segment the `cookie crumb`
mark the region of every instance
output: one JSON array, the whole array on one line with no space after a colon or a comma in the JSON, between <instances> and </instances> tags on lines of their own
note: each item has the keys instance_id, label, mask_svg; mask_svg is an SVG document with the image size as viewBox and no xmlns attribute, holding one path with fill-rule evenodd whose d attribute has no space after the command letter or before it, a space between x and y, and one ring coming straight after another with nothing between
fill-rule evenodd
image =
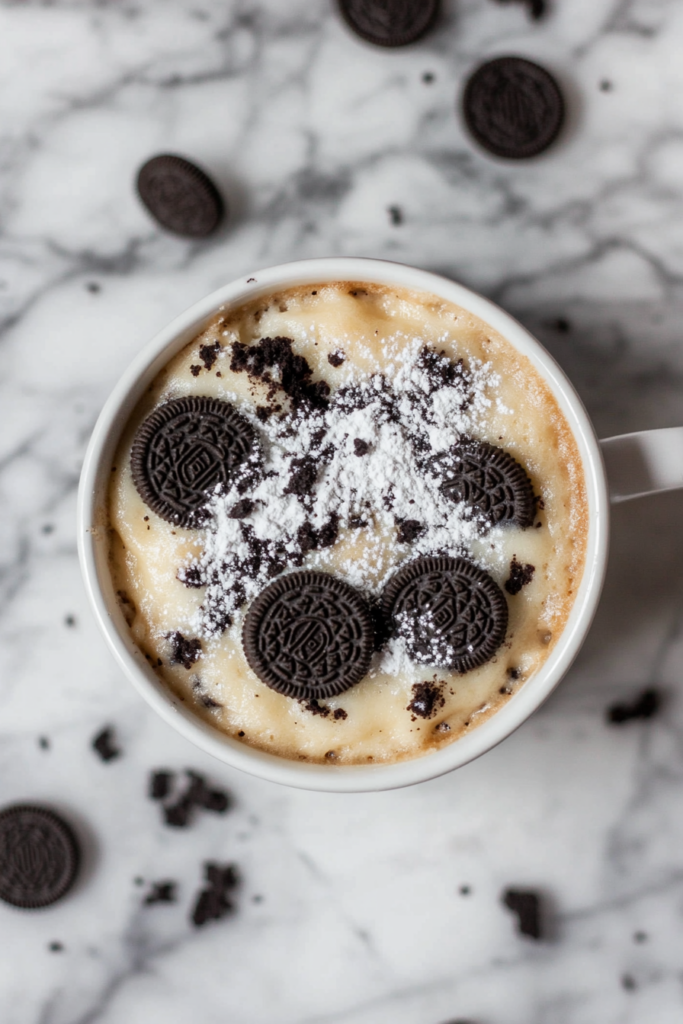
<instances>
[{"instance_id":1,"label":"cookie crumb","mask_svg":"<svg viewBox=\"0 0 683 1024\"><path fill-rule=\"evenodd\" d=\"M510 565L510 575L504 586L506 591L512 596L514 596L521 592L522 588L527 585L532 581L535 571L535 566L518 562L514 556Z\"/></svg>"},{"instance_id":2,"label":"cookie crumb","mask_svg":"<svg viewBox=\"0 0 683 1024\"><path fill-rule=\"evenodd\" d=\"M398 524L397 539L399 543L412 543L425 531L425 526L420 521L412 519L405 519Z\"/></svg>"},{"instance_id":3,"label":"cookie crumb","mask_svg":"<svg viewBox=\"0 0 683 1024\"><path fill-rule=\"evenodd\" d=\"M219 342L216 342L212 345L202 345L199 349L199 358L204 364L205 369L208 371L212 368L222 350L222 347ZM194 374L194 367L190 367L195 376L198 374Z\"/></svg>"},{"instance_id":4,"label":"cookie crumb","mask_svg":"<svg viewBox=\"0 0 683 1024\"><path fill-rule=\"evenodd\" d=\"M191 918L195 927L201 927L211 920L218 920L233 912L235 907L230 895L238 885L239 881L236 868L233 864L223 865L208 861L205 865L205 878L208 884L204 889L199 892Z\"/></svg>"},{"instance_id":5,"label":"cookie crumb","mask_svg":"<svg viewBox=\"0 0 683 1024\"><path fill-rule=\"evenodd\" d=\"M502 902L517 918L517 929L520 934L539 941L542 937L541 916L541 902L539 894L533 891L525 890L507 889L503 895Z\"/></svg>"},{"instance_id":6,"label":"cookie crumb","mask_svg":"<svg viewBox=\"0 0 683 1024\"><path fill-rule=\"evenodd\" d=\"M631 702L615 703L607 709L607 721L611 724L620 725L633 720L647 720L655 716L660 709L662 701L661 695L655 688L647 688Z\"/></svg>"},{"instance_id":7,"label":"cookie crumb","mask_svg":"<svg viewBox=\"0 0 683 1024\"><path fill-rule=\"evenodd\" d=\"M187 639L180 631L175 631L166 635L171 644L171 664L180 664L188 671L192 666L202 655L202 647L201 642L198 638Z\"/></svg>"},{"instance_id":8,"label":"cookie crumb","mask_svg":"<svg viewBox=\"0 0 683 1024\"><path fill-rule=\"evenodd\" d=\"M174 773L166 770L160 770L151 772L149 783L149 797L154 800L164 800L170 793L172 788L174 777Z\"/></svg>"},{"instance_id":9,"label":"cookie crumb","mask_svg":"<svg viewBox=\"0 0 683 1024\"><path fill-rule=\"evenodd\" d=\"M103 762L108 762L121 756L121 750L116 746L114 730L112 726L107 726L99 732L91 743L92 747L99 755Z\"/></svg>"},{"instance_id":10,"label":"cookie crumb","mask_svg":"<svg viewBox=\"0 0 683 1024\"><path fill-rule=\"evenodd\" d=\"M406 709L412 713L412 720L415 721L417 716L427 720L434 716L440 707L444 707L445 701L442 692L443 682L438 684L428 681L414 684L412 688L413 697Z\"/></svg>"},{"instance_id":11,"label":"cookie crumb","mask_svg":"<svg viewBox=\"0 0 683 1024\"><path fill-rule=\"evenodd\" d=\"M177 882L166 880L152 883L152 889L146 896L143 901L143 905L150 906L159 903L172 903L176 902L176 894Z\"/></svg>"}]
</instances>

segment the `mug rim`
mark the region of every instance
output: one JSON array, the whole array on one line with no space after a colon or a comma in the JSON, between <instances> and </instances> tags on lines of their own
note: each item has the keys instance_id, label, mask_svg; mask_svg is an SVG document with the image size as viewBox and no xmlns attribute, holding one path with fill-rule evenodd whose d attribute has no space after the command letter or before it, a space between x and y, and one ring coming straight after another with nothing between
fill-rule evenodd
<instances>
[{"instance_id":1,"label":"mug rim","mask_svg":"<svg viewBox=\"0 0 683 1024\"><path fill-rule=\"evenodd\" d=\"M463 285L435 273L384 260L356 257L325 257L281 264L245 275L203 297L156 334L122 374L99 415L86 452L78 492L77 521L79 559L88 598L109 647L128 679L152 708L187 739L226 764L268 781L305 789L330 792L370 792L404 787L446 774L490 750L517 729L543 703L565 675L583 643L595 613L604 580L608 553L609 505L603 460L593 425L575 389L557 362L521 324L497 305ZM546 662L497 712L471 732L444 747L409 760L368 765L329 765L295 761L252 748L212 727L189 710L155 674L136 645L122 615L107 566L106 494L111 462L122 431L145 388L170 358L191 341L223 306L234 307L277 289L342 280L403 287L432 294L465 308L503 335L522 354L527 356L549 386L571 428L581 456L588 502L588 530L583 577L562 634Z\"/></svg>"}]
</instances>

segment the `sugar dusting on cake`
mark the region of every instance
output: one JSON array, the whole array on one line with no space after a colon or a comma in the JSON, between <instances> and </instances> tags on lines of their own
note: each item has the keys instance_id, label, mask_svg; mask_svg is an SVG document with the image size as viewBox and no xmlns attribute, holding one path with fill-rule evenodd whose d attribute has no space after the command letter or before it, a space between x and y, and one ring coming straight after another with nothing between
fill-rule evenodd
<instances>
[{"instance_id":1,"label":"sugar dusting on cake","mask_svg":"<svg viewBox=\"0 0 683 1024\"><path fill-rule=\"evenodd\" d=\"M240 411L251 420L259 436L259 445L229 489L213 495L209 503L211 519L203 533L202 557L180 569L178 576L187 586L206 587L202 604L190 626L206 640L239 623L242 608L276 576L295 567L326 568L330 550L335 547L336 572L373 600L402 559L424 553L464 554L482 530L482 524L467 506L454 504L440 490L444 461L462 436L477 432L491 406L499 380L489 364L474 359L455 362L421 339L397 334L383 342L383 369L364 373L350 364L340 387L333 392L324 381L313 382L307 360L295 355L289 338L265 338L249 347L238 343L225 347L215 358L230 359L230 369L248 374L269 388L265 406L240 405ZM390 643L372 667L395 670L406 660L400 639Z\"/></svg>"}]
</instances>

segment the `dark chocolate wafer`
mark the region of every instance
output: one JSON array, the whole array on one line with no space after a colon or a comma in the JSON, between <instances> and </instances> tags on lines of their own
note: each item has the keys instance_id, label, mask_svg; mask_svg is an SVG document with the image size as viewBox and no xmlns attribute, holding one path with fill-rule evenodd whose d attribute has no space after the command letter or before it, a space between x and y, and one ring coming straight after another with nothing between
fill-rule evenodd
<instances>
[{"instance_id":1,"label":"dark chocolate wafer","mask_svg":"<svg viewBox=\"0 0 683 1024\"><path fill-rule=\"evenodd\" d=\"M340 12L353 31L368 42L384 47L398 47L415 42L425 34L435 22L439 9L439 0L339 0Z\"/></svg>"},{"instance_id":2,"label":"dark chocolate wafer","mask_svg":"<svg viewBox=\"0 0 683 1024\"><path fill-rule=\"evenodd\" d=\"M479 144L497 156L513 159L521 159L536 156L549 147L558 135L563 124L565 109L563 96L555 79L545 68L525 59L512 56L503 56L481 65L472 75L467 83L463 97L463 113L468 128Z\"/></svg>"},{"instance_id":3,"label":"dark chocolate wafer","mask_svg":"<svg viewBox=\"0 0 683 1024\"><path fill-rule=\"evenodd\" d=\"M47 906L62 898L74 883L79 866L80 852L76 837L65 821L52 811L38 805L13 805L0 812L0 899L21 908L34 909Z\"/></svg>"},{"instance_id":4,"label":"dark chocolate wafer","mask_svg":"<svg viewBox=\"0 0 683 1024\"><path fill-rule=\"evenodd\" d=\"M212 233L218 226L223 218L224 208L223 201L215 185L205 172L189 161L176 155L163 154L152 158L143 165L138 174L137 181L138 194L148 211L163 228L176 234L192 238L203 238Z\"/></svg>"},{"instance_id":5,"label":"dark chocolate wafer","mask_svg":"<svg viewBox=\"0 0 683 1024\"><path fill-rule=\"evenodd\" d=\"M524 529L533 525L536 509L533 487L523 467L507 452L484 441L465 439L447 454L434 461L433 470L442 476L441 492L455 503L464 502L492 526L509 524Z\"/></svg>"},{"instance_id":6,"label":"dark chocolate wafer","mask_svg":"<svg viewBox=\"0 0 683 1024\"><path fill-rule=\"evenodd\" d=\"M254 600L245 619L242 636L245 655L251 668L262 681L278 692L293 698L329 698L341 693L360 681L367 674L374 645L374 632L369 609L361 594L348 584L330 574L314 571L299 571L279 577Z\"/></svg>"},{"instance_id":7,"label":"dark chocolate wafer","mask_svg":"<svg viewBox=\"0 0 683 1024\"><path fill-rule=\"evenodd\" d=\"M505 596L492 578L485 572L466 559L443 556L425 556L404 564L390 580L383 591L381 603L383 616L393 634L403 638L409 656L417 663L447 668L464 674L492 659L505 638L508 621L508 610Z\"/></svg>"},{"instance_id":8,"label":"dark chocolate wafer","mask_svg":"<svg viewBox=\"0 0 683 1024\"><path fill-rule=\"evenodd\" d=\"M218 399L200 396L189 396L168 402L156 408L137 430L131 452L131 466L134 483L144 502L157 514L168 521L183 527L199 527L208 518L207 503L218 485L229 487L240 467L255 449L255 434L251 426L230 403Z\"/></svg>"}]
</instances>

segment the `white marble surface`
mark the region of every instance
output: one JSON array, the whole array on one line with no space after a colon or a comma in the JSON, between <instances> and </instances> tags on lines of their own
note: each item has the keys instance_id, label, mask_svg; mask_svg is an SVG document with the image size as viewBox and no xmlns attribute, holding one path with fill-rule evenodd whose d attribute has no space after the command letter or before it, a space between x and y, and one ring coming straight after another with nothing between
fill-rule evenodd
<instances>
[{"instance_id":1,"label":"white marble surface","mask_svg":"<svg viewBox=\"0 0 683 1024\"><path fill-rule=\"evenodd\" d=\"M384 256L440 270L492 296L536 332L572 375L601 434L683 423L683 61L683 6L679 0L553 0L548 18L532 24L521 5L479 0L446 0L439 28L414 48L384 52L353 39L328 0L27 0L0 2L0 805L27 798L54 803L81 826L89 853L77 892L50 910L25 914L0 904L0 1020L5 1024L437 1024L460 1019L482 1024L678 1024L683 1018L683 586L683 493L645 500L615 510L610 568L600 613L577 664L550 702L502 747L447 778L393 794L335 797L283 790L214 765L154 718L114 666L87 608L76 559L74 513L79 467L90 430L114 381L148 336L197 298L228 279L276 262L325 254ZM557 71L571 103L564 140L542 159L518 165L491 160L473 148L454 114L454 99L467 71L480 57L505 51L531 55ZM208 244L189 244L159 233L136 201L131 183L139 162L164 149L184 153L210 169L231 202L233 221ZM145 791L148 770L160 766L201 768L234 792L236 807L225 819L205 814L185 833L167 829ZM187 913L206 858L238 863L243 879L235 917L194 930ZM499 895L510 884L538 887L547 895L553 927L544 943L519 937ZM649 722L608 728L604 708L650 683L666 692L665 713ZM179 880L179 903L142 909L136 877ZM104 765L89 748L92 737L106 722L114 725L124 754ZM390 205L402 208L403 224L391 224Z\"/></svg>"}]
</instances>

